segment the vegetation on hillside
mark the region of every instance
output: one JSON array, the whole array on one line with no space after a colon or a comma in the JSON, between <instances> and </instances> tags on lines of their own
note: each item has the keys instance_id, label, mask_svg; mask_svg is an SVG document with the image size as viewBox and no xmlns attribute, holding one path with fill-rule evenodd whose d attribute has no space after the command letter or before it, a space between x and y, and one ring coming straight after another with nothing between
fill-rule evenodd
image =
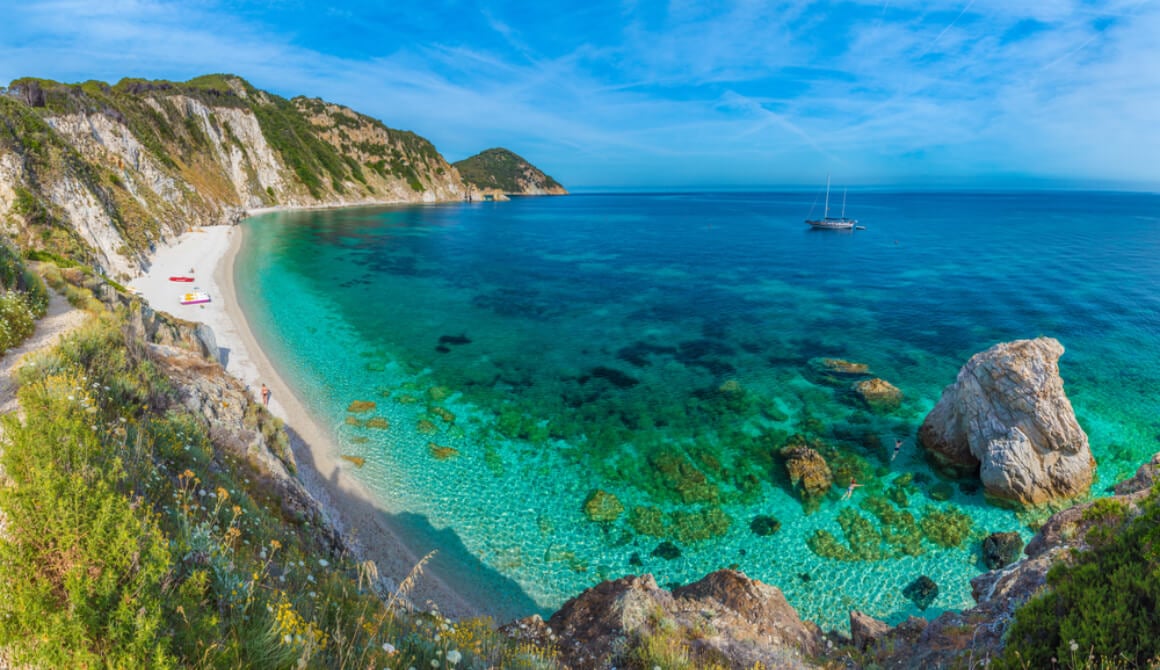
<instances>
[{"instance_id":1,"label":"vegetation on hillside","mask_svg":"<svg viewBox=\"0 0 1160 670\"><path fill-rule=\"evenodd\" d=\"M445 198L459 187L448 180L449 166L428 141L410 132L391 129L381 122L336 105L302 97L289 100L257 89L232 74L212 74L181 82L127 78L112 85L97 81L69 84L34 78L20 78L0 90L0 152L13 152L20 166L11 178L16 203L1 215L24 248L43 250L90 265L101 264L100 254L67 220L69 206L98 209L97 218L107 220L125 242L113 252L122 256L144 258L160 238L193 225L219 221L226 209L258 201L268 205L385 197L395 199L441 186ZM118 142L88 146L56 121L67 115L86 115L96 129L123 126L128 132L115 131ZM236 127L238 114L251 115L279 164L270 165L246 133Z\"/></svg>"},{"instance_id":2,"label":"vegetation on hillside","mask_svg":"<svg viewBox=\"0 0 1160 670\"><path fill-rule=\"evenodd\" d=\"M506 149L500 148L493 148L453 164L457 168L465 182L481 189L498 189L506 193L517 194L526 192L529 183L544 189L563 188L556 180L540 171L521 157Z\"/></svg>"},{"instance_id":3,"label":"vegetation on hillside","mask_svg":"<svg viewBox=\"0 0 1160 670\"><path fill-rule=\"evenodd\" d=\"M47 293L44 285L40 278L29 270L14 248L5 241L0 240L0 355L29 337L35 328L35 320L43 315L47 306Z\"/></svg>"},{"instance_id":4,"label":"vegetation on hillside","mask_svg":"<svg viewBox=\"0 0 1160 670\"><path fill-rule=\"evenodd\" d=\"M1075 552L1049 569L1046 589L1016 610L1014 623L1008 631L1005 652L991 667L1000 668L1160 668L1160 615L1156 604L1160 603L1160 486L1155 486L1137 515L1129 515L1124 504L1112 499L1099 499L1085 512L1084 520L1099 523L1085 538L1091 550Z\"/></svg>"},{"instance_id":5,"label":"vegetation on hillside","mask_svg":"<svg viewBox=\"0 0 1160 670\"><path fill-rule=\"evenodd\" d=\"M490 620L449 621L435 613L411 612L405 605L406 579L399 592L384 599L375 593L373 567L330 552L324 534L304 520L287 516L259 465L231 456L201 416L192 414L179 403L177 387L150 358L146 346L127 335L125 307L113 312L102 311L51 351L34 356L20 369L22 418L2 417L0 509L6 522L0 540L0 648L16 667L269 668L465 667L548 668L554 663L538 648L517 645L491 631ZM257 402L244 412L248 429L266 432L276 423Z\"/></svg>"}]
</instances>

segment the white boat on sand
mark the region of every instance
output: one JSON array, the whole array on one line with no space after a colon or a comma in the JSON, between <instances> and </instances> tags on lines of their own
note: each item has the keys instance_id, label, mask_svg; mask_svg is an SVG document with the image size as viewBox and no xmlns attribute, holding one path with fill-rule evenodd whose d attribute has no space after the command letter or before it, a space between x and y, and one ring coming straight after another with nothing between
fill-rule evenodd
<instances>
[{"instance_id":1,"label":"white boat on sand","mask_svg":"<svg viewBox=\"0 0 1160 670\"><path fill-rule=\"evenodd\" d=\"M205 292L195 291L196 292L186 293L182 295L179 302L183 305L188 305L209 303L211 300L210 296Z\"/></svg>"}]
</instances>

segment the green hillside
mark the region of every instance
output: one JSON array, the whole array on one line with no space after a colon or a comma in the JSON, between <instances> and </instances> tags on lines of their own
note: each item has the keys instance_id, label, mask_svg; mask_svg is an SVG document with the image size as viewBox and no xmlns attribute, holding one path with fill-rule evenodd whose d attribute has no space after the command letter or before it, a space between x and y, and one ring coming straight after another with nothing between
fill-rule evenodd
<instances>
[{"instance_id":1,"label":"green hillside","mask_svg":"<svg viewBox=\"0 0 1160 670\"><path fill-rule=\"evenodd\" d=\"M69 84L34 78L15 79L0 95L0 155L14 153L16 170L0 171L0 218L22 248L43 250L101 268L113 276L127 275L146 262L152 248L163 239L192 227L219 223L243 209L284 205L297 206L461 200L464 186L429 141L411 132L392 129L380 121L317 98L285 98L261 90L233 75L213 74L182 82L126 78L113 85L97 81Z\"/></svg>"},{"instance_id":2,"label":"green hillside","mask_svg":"<svg viewBox=\"0 0 1160 670\"><path fill-rule=\"evenodd\" d=\"M566 192L561 184L518 155L504 148L492 148L453 164L458 170L466 183L479 189L498 190L508 194L520 194L541 193L562 194Z\"/></svg>"}]
</instances>

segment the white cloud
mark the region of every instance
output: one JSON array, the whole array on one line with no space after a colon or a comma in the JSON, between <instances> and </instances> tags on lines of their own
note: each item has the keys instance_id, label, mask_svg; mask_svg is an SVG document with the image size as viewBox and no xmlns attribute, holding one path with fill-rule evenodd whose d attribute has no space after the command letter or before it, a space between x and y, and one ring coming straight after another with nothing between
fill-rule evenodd
<instances>
[{"instance_id":1,"label":"white cloud","mask_svg":"<svg viewBox=\"0 0 1160 670\"><path fill-rule=\"evenodd\" d=\"M542 164L564 182L590 183L633 174L700 175L710 167L724 174L757 174L776 182L796 181L840 166L853 179L878 179L919 169L958 174L993 171L1160 181L1160 169L1151 158L1160 148L1154 129L1160 112L1160 8L1145 0L1006 2L999 0L867 0L860 9L804 1L740 2L712 12L701 3L621 3L612 8L593 6L560 21L565 26L603 25L601 32L549 35L515 11L491 6L477 18L489 41L466 32L419 44L402 34L379 35L373 58L331 55L303 46L309 26L273 28L275 17L246 19L212 2L53 0L22 5L9 12L12 28L0 36L0 77L43 76L73 81L128 76L181 79L209 72L235 72L278 94L321 96L429 137L452 160L493 145L506 145Z\"/></svg>"}]
</instances>

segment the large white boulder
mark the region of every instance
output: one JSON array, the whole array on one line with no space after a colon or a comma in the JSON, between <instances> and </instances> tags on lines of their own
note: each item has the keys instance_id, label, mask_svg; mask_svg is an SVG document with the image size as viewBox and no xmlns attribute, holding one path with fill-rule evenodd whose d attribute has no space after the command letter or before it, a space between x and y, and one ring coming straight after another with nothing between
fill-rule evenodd
<instances>
[{"instance_id":1,"label":"large white boulder","mask_svg":"<svg viewBox=\"0 0 1160 670\"><path fill-rule=\"evenodd\" d=\"M1095 465L1086 435L1078 423L1059 374L1058 361L1065 350L1056 339L1042 338L1001 343L972 357L960 371L955 383L945 388L938 404L928 415L919 430L919 441L941 467L959 476L977 473L990 497L1029 507L1084 494L1091 485Z\"/></svg>"}]
</instances>

